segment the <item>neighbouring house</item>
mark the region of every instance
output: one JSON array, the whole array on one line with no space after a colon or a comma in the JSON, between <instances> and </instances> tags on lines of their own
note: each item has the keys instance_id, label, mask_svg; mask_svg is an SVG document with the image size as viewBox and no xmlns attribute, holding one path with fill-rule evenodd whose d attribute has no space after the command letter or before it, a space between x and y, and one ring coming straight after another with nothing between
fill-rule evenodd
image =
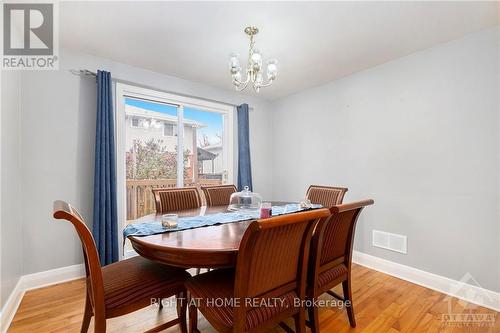
<instances>
[{"instance_id":1,"label":"neighbouring house","mask_svg":"<svg viewBox=\"0 0 500 333\"><path fill-rule=\"evenodd\" d=\"M176 152L178 138L177 117L169 114L149 110L130 105L126 105L125 109L126 117L125 115L127 129L126 132L126 151L130 152L134 145L134 142L139 141L146 142L152 139L157 140L161 140L162 144L168 152ZM198 164L198 154L193 154L194 148L197 144L197 128L207 127L205 124L189 119L184 118L184 146L186 149L188 157L185 166L188 178L197 178L197 173L193 174L193 166Z\"/></svg>"},{"instance_id":2,"label":"neighbouring house","mask_svg":"<svg viewBox=\"0 0 500 333\"><path fill-rule=\"evenodd\" d=\"M198 158L200 167L199 174L208 177L215 177L223 174L223 155L222 153L223 149L222 142L210 145L198 149L203 149L206 153L202 154L204 158L200 158L200 152Z\"/></svg>"},{"instance_id":3,"label":"neighbouring house","mask_svg":"<svg viewBox=\"0 0 500 333\"><path fill-rule=\"evenodd\" d=\"M178 142L178 118L174 115L150 110L131 105L125 103L125 144L127 165L131 160L133 165L140 155L135 144L140 142L144 145L152 140L159 143L163 151L175 156L177 152ZM202 148L198 146L197 130L208 126L206 124L184 117L184 149L185 153L184 174L184 186L195 186L199 184L212 185L220 184L223 178L222 149L222 144L209 146ZM155 174L154 167L146 166L132 167L132 174L127 173L127 199L131 204L127 209L127 220L133 220L154 211L154 201L150 193L150 187L175 187L177 183L177 163L175 157L161 162L168 171L160 176ZM152 158L152 166L158 159ZM159 151L152 154L159 156ZM137 169L143 170L142 175Z\"/></svg>"}]
</instances>

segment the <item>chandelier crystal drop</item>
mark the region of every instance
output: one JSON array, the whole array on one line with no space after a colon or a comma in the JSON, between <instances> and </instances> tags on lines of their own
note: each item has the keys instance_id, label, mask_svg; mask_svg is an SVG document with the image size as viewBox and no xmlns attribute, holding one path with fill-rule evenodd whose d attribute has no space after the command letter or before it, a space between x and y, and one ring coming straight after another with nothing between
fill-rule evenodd
<instances>
[{"instance_id":1,"label":"chandelier crystal drop","mask_svg":"<svg viewBox=\"0 0 500 333\"><path fill-rule=\"evenodd\" d=\"M259 92L261 87L268 87L273 83L277 76L277 61L274 59L267 61L267 66L266 71L267 83L264 79L263 68L263 59L262 54L258 49L254 48L254 37L259 31L257 27L247 27L244 31L249 37L250 41L247 66L246 71L246 76L244 80L241 72L242 70L238 59L239 55L235 53L231 54L229 63L230 67L230 71L232 78L232 82L237 91L243 91L250 83L255 91Z\"/></svg>"}]
</instances>

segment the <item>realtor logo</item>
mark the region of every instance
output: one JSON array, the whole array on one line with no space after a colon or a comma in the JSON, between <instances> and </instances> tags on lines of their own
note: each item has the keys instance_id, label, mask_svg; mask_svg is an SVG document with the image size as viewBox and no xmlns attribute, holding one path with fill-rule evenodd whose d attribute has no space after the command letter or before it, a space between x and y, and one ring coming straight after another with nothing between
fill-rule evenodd
<instances>
[{"instance_id":1,"label":"realtor logo","mask_svg":"<svg viewBox=\"0 0 500 333\"><path fill-rule=\"evenodd\" d=\"M442 326L465 327L478 327L483 328L495 326L496 316L495 311L483 311L480 306L475 304L494 305L495 301L479 284L470 273L467 273L450 289L449 294L458 297L458 301L453 296L447 296L443 299L448 305L448 312L441 314ZM461 300L466 298L468 301Z\"/></svg>"},{"instance_id":2,"label":"realtor logo","mask_svg":"<svg viewBox=\"0 0 500 333\"><path fill-rule=\"evenodd\" d=\"M2 69L21 69L26 70L57 69L58 65L57 48L57 36L55 8L56 3L3 3L3 50Z\"/></svg>"}]
</instances>

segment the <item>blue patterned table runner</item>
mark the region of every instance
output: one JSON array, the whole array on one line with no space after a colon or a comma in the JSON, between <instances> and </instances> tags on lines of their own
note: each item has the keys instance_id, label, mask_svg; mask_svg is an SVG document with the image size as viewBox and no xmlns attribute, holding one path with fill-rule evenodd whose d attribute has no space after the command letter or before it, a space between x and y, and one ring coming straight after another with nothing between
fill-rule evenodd
<instances>
[{"instance_id":1,"label":"blue patterned table runner","mask_svg":"<svg viewBox=\"0 0 500 333\"><path fill-rule=\"evenodd\" d=\"M181 217L179 218L177 227L173 228L165 228L162 226L161 221L157 221L134 223L127 225L123 232L124 240L129 236L146 236L183 230L215 225L242 221L259 219L260 215L260 211L256 211L251 213L243 212L227 212L201 216ZM301 208L299 204L289 204L282 206L272 206L272 216L276 216L286 214L312 209L322 208L322 206L314 203L311 208Z\"/></svg>"}]
</instances>

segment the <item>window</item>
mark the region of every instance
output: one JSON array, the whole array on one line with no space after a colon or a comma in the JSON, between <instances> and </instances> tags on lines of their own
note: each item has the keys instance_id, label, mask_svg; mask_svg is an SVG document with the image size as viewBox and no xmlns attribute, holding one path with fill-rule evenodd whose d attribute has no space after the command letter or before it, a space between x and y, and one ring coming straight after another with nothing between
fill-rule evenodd
<instances>
[{"instance_id":1,"label":"window","mask_svg":"<svg viewBox=\"0 0 500 333\"><path fill-rule=\"evenodd\" d=\"M163 131L163 135L166 136L174 136L174 129L175 125L171 123L164 123Z\"/></svg>"},{"instance_id":2,"label":"window","mask_svg":"<svg viewBox=\"0 0 500 333\"><path fill-rule=\"evenodd\" d=\"M134 127L139 127L139 119L135 117L132 117L131 120L131 126Z\"/></svg>"},{"instance_id":3,"label":"window","mask_svg":"<svg viewBox=\"0 0 500 333\"><path fill-rule=\"evenodd\" d=\"M155 205L151 189L159 187L176 187L227 184L234 184L233 159L233 119L234 107L224 104L171 94L117 83L116 88L116 107L118 208L119 220L125 224L134 223L137 219L155 212ZM126 242L126 256L133 253L130 244ZM130 119L130 126L125 126ZM135 127L141 128L139 132Z\"/></svg>"}]
</instances>

